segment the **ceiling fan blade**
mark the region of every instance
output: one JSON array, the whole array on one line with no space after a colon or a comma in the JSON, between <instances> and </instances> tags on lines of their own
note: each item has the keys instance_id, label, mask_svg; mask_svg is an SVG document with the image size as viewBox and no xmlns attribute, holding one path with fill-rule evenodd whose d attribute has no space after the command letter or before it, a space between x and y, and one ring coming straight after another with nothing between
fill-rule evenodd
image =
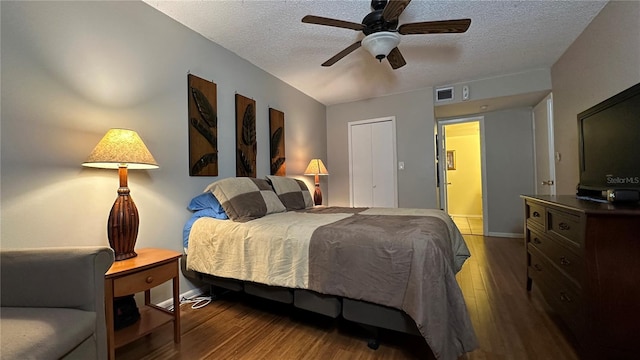
<instances>
[{"instance_id":1,"label":"ceiling fan blade","mask_svg":"<svg viewBox=\"0 0 640 360\"><path fill-rule=\"evenodd\" d=\"M398 29L398 33L403 35L418 34L427 34L450 33L465 33L471 24L471 19L459 19L457 20L452 20L434 21L411 23L401 25Z\"/></svg>"},{"instance_id":2,"label":"ceiling fan blade","mask_svg":"<svg viewBox=\"0 0 640 360\"><path fill-rule=\"evenodd\" d=\"M322 17L309 15L303 17L302 22L306 23L330 26L349 29L361 31L366 27L362 24L340 20Z\"/></svg>"},{"instance_id":3,"label":"ceiling fan blade","mask_svg":"<svg viewBox=\"0 0 640 360\"><path fill-rule=\"evenodd\" d=\"M361 41L357 41L334 56L322 64L322 66L327 67L332 65L361 46Z\"/></svg>"},{"instance_id":4,"label":"ceiling fan blade","mask_svg":"<svg viewBox=\"0 0 640 360\"><path fill-rule=\"evenodd\" d=\"M387 58L391 66L394 70L406 65L406 62L400 51L396 46L389 54Z\"/></svg>"},{"instance_id":5,"label":"ceiling fan blade","mask_svg":"<svg viewBox=\"0 0 640 360\"><path fill-rule=\"evenodd\" d=\"M404 10L411 0L389 0L383 11L382 15L385 21L390 22L397 20L399 16Z\"/></svg>"}]
</instances>

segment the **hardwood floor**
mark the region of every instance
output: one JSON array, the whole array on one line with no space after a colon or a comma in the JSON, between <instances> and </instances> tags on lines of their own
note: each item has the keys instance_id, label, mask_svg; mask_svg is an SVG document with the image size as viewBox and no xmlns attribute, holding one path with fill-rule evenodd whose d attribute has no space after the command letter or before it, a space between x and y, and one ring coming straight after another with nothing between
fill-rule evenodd
<instances>
[{"instance_id":1,"label":"hardwood floor","mask_svg":"<svg viewBox=\"0 0 640 360\"><path fill-rule=\"evenodd\" d=\"M453 221L459 229L462 234L469 235L483 235L483 217L453 216L452 217Z\"/></svg>"},{"instance_id":2,"label":"hardwood floor","mask_svg":"<svg viewBox=\"0 0 640 360\"><path fill-rule=\"evenodd\" d=\"M117 350L117 360L134 359L385 359L433 359L423 338L383 330L380 335L381 343L379 350L370 350L366 344L367 333L358 326L341 319L335 320L294 308L289 305L273 303L242 294L230 293L201 309L193 310L189 304L182 305L182 343L173 344L172 326L166 325L160 330ZM535 285L531 295L525 291L524 247L522 239L501 238L464 235L472 255L457 276L481 347L461 357L468 360L500 359L578 359L570 338L558 323L545 312L543 303Z\"/></svg>"}]
</instances>

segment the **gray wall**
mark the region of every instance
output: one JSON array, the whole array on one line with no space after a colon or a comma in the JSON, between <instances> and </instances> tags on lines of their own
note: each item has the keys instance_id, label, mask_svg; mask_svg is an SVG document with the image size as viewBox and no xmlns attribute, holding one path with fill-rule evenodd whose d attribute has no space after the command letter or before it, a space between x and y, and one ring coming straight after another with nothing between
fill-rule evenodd
<instances>
[{"instance_id":1,"label":"gray wall","mask_svg":"<svg viewBox=\"0 0 640 360\"><path fill-rule=\"evenodd\" d=\"M348 122L390 116L396 116L397 160L405 162L405 170L398 170L398 206L408 208L436 208L436 184L434 154L434 121L432 88L427 89L350 103L328 106L327 111L327 128L329 184L328 204L332 206L349 206L350 198L349 189Z\"/></svg>"},{"instance_id":2,"label":"gray wall","mask_svg":"<svg viewBox=\"0 0 640 360\"><path fill-rule=\"evenodd\" d=\"M436 95L436 90L443 87L453 87L454 99L435 103L436 109L436 116L439 118L465 115L479 112L482 105L490 105L489 111L502 111L505 107L512 108L531 103L532 98L542 99L552 89L550 68L545 69L535 69L523 72L467 81L459 83L439 86L434 89L434 99ZM465 101L461 99L463 86L467 86L469 90L469 99Z\"/></svg>"},{"instance_id":3,"label":"gray wall","mask_svg":"<svg viewBox=\"0 0 640 360\"><path fill-rule=\"evenodd\" d=\"M236 92L257 100L258 176L263 177L269 172L268 108L273 107L285 113L287 171L289 175L301 175L311 157L326 157L326 110L325 106L167 17L143 2L5 2L1 4L2 107L1 112L1 248L18 247L107 245L106 228L108 213L116 197L117 172L84 168L80 165L110 127L123 127L137 130L160 165L158 170L129 172L129 185L140 214L140 226L137 247L160 247L182 251L182 228L189 215L185 205L216 177L188 177L187 72L216 82L218 94L220 178L235 176L234 96ZM170 288L166 286L153 293L154 299L170 298ZM181 278L181 293L193 288L193 284ZM300 176L310 187L314 178Z\"/></svg>"},{"instance_id":4,"label":"gray wall","mask_svg":"<svg viewBox=\"0 0 640 360\"><path fill-rule=\"evenodd\" d=\"M552 78L554 102L554 116L555 148L561 155L561 160L556 163L557 194L575 194L575 188L579 181L577 114L635 84L640 82L640 1L613 1L608 3L563 55L552 67Z\"/></svg>"},{"instance_id":5,"label":"gray wall","mask_svg":"<svg viewBox=\"0 0 640 360\"><path fill-rule=\"evenodd\" d=\"M487 204L484 213L487 218L489 235L496 236L508 236L523 234L523 216L521 194L532 194L534 190L534 166L533 143L532 108L521 108L488 113L484 114L484 137L480 140L484 143L486 162L486 172L485 170Z\"/></svg>"}]
</instances>

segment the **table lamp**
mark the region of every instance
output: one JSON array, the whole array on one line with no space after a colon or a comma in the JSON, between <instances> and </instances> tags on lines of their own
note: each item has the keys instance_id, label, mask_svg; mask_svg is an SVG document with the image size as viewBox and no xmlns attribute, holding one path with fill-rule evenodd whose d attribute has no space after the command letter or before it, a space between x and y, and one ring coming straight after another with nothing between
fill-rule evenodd
<instances>
[{"instance_id":1,"label":"table lamp","mask_svg":"<svg viewBox=\"0 0 640 360\"><path fill-rule=\"evenodd\" d=\"M134 250L138 232L139 218L137 209L131 197L127 182L128 169L154 169L159 167L156 161L145 145L140 137L135 131L124 129L110 129L93 150L87 159L82 165L88 167L112 169L118 169L120 185L117 198L110 212L107 225L107 232L110 246L114 250L116 262L137 256Z\"/></svg>"},{"instance_id":2,"label":"table lamp","mask_svg":"<svg viewBox=\"0 0 640 360\"><path fill-rule=\"evenodd\" d=\"M321 159L312 159L306 169L303 175L314 175L315 179L314 204L317 205L322 205L322 195L319 182L319 175L329 175L327 170Z\"/></svg>"}]
</instances>

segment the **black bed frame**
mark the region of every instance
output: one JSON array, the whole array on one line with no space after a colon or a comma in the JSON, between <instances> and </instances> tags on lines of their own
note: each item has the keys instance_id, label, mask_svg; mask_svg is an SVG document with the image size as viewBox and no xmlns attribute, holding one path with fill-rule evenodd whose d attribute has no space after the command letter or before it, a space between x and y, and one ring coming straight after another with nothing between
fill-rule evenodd
<instances>
[{"instance_id":1,"label":"black bed frame","mask_svg":"<svg viewBox=\"0 0 640 360\"><path fill-rule=\"evenodd\" d=\"M341 316L347 320L360 324L371 333L371 337L367 341L370 348L377 349L379 344L377 333L378 328L387 329L409 334L421 336L414 321L404 312L400 310L368 302L318 293L310 290L286 288L239 280L219 277L186 269L187 254L183 254L181 262L181 269L184 276L213 286L237 292L241 292L282 303L291 304L295 307L334 318Z\"/></svg>"}]
</instances>

